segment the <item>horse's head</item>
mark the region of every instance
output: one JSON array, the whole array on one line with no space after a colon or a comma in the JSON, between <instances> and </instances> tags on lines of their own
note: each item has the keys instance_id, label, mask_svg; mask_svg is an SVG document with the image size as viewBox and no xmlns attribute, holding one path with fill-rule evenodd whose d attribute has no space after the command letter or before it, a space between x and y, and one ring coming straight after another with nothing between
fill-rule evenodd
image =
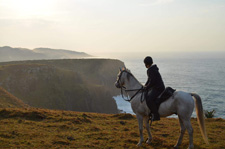
<instances>
[{"instance_id":1,"label":"horse's head","mask_svg":"<svg viewBox=\"0 0 225 149\"><path fill-rule=\"evenodd\" d=\"M129 76L131 75L133 75L129 72L130 71L125 68L122 69L120 68L117 78L117 82L116 80L115 85L118 89L119 88L125 87L126 81L127 80L129 80Z\"/></svg>"}]
</instances>

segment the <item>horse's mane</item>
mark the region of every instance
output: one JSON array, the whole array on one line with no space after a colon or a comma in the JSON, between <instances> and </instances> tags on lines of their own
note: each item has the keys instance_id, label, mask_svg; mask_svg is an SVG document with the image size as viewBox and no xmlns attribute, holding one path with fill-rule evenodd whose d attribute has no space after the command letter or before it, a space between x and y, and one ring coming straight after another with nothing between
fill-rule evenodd
<instances>
[{"instance_id":1,"label":"horse's mane","mask_svg":"<svg viewBox=\"0 0 225 149\"><path fill-rule=\"evenodd\" d=\"M142 85L137 79L131 72L131 71L127 69L122 71L126 72L126 73L130 75L127 75L128 82L130 79L130 77L133 77L134 81L135 79L137 83L138 82L142 87Z\"/></svg>"}]
</instances>

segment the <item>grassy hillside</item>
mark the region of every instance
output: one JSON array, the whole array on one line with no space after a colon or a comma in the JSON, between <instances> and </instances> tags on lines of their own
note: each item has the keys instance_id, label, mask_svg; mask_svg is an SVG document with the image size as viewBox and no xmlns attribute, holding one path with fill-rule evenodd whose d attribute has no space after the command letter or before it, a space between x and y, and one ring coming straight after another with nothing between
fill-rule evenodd
<instances>
[{"instance_id":1,"label":"grassy hillside","mask_svg":"<svg viewBox=\"0 0 225 149\"><path fill-rule=\"evenodd\" d=\"M29 60L54 59L65 59L65 58L69 59L74 58L90 57L92 56L83 52L79 52L67 50L59 49L41 48L37 48L32 50L24 48L14 48L7 46L3 46L5 47L0 47L0 62L14 61L25 60Z\"/></svg>"},{"instance_id":2,"label":"grassy hillside","mask_svg":"<svg viewBox=\"0 0 225 149\"><path fill-rule=\"evenodd\" d=\"M70 51L70 50L59 49L43 48L36 48L32 50L34 52L40 54L44 54L47 58L48 59L60 59L71 58L92 57L92 56L83 52Z\"/></svg>"},{"instance_id":3,"label":"grassy hillside","mask_svg":"<svg viewBox=\"0 0 225 149\"><path fill-rule=\"evenodd\" d=\"M124 65L121 61L104 59L75 59L73 60L48 60L26 61L10 62L0 63L0 85L27 104L34 107L79 111L109 113L118 113L116 102L111 98L119 91L113 86L117 76L118 68Z\"/></svg>"},{"instance_id":4,"label":"grassy hillside","mask_svg":"<svg viewBox=\"0 0 225 149\"><path fill-rule=\"evenodd\" d=\"M23 101L19 99L11 94L1 87L0 88L0 108L24 108L29 106L25 104L22 102Z\"/></svg>"},{"instance_id":5,"label":"grassy hillside","mask_svg":"<svg viewBox=\"0 0 225 149\"><path fill-rule=\"evenodd\" d=\"M80 112L62 111L38 109L31 108L29 109L0 109L0 144L1 148L136 148L139 138L138 125L135 116L128 114L106 114L88 113ZM158 122L154 122L151 128L151 130L153 137L152 145L143 144L143 148L151 148L162 149L173 148L179 135L179 124L178 119L170 118L163 118ZM195 148L207 148L211 149L218 148L220 149L225 147L224 137L225 137L225 119L206 119L206 127L210 144L206 145L203 140L196 119L191 119L194 131L194 142ZM186 131L181 148L188 148L188 136ZM147 134L144 130L144 137L147 138Z\"/></svg>"}]
</instances>

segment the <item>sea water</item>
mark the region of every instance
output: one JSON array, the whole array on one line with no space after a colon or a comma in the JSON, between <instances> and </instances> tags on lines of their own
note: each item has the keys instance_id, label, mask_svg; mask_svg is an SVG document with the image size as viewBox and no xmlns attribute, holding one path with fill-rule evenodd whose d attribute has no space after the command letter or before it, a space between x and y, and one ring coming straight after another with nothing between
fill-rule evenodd
<instances>
[{"instance_id":1,"label":"sea water","mask_svg":"<svg viewBox=\"0 0 225 149\"><path fill-rule=\"evenodd\" d=\"M202 99L203 109L209 111L216 110L215 117L225 118L225 59L222 57L216 58L218 57L201 57L200 55L195 57L177 57L161 58L160 56L155 58L153 57L154 62L158 67L166 87L169 86L177 90L177 91L194 92L198 94ZM125 65L138 80L144 85L147 80L147 70L144 65L143 61L144 57L139 57L132 56L128 57L119 57L118 59L122 60L125 64ZM129 102L123 100L121 95L113 97L116 101L118 108L119 109L124 112L134 114L132 110ZM192 117L196 117L195 108ZM171 116L176 118L176 115Z\"/></svg>"}]
</instances>

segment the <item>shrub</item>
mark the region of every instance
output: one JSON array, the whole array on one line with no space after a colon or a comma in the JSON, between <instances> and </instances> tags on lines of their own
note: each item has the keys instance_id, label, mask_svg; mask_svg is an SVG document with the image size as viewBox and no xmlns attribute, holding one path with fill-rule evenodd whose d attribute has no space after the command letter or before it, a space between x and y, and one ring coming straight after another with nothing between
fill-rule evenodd
<instances>
[{"instance_id":1,"label":"shrub","mask_svg":"<svg viewBox=\"0 0 225 149\"><path fill-rule=\"evenodd\" d=\"M216 111L214 109L211 111L210 111L205 110L204 114L205 112L205 117L208 118L213 118L215 115Z\"/></svg>"}]
</instances>

